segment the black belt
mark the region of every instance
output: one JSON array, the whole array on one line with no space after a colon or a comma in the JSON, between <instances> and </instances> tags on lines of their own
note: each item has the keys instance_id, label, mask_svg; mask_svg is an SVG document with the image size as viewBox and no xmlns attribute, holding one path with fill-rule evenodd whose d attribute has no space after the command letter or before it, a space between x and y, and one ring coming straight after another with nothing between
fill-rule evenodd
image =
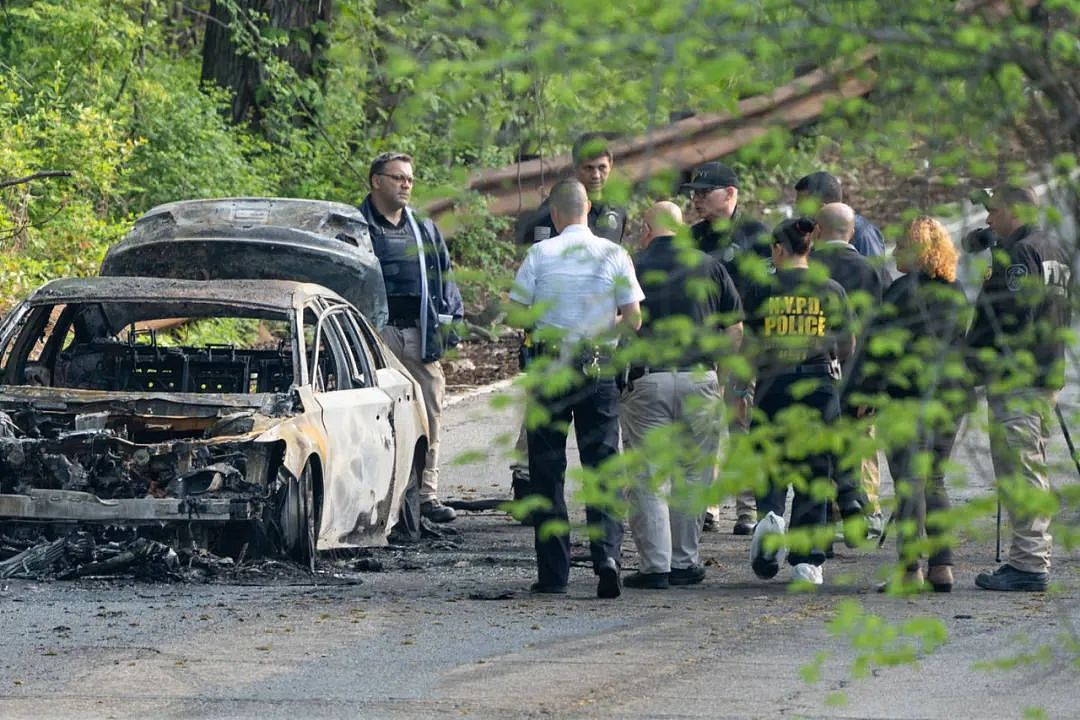
<instances>
[{"instance_id":1,"label":"black belt","mask_svg":"<svg viewBox=\"0 0 1080 720\"><path fill-rule=\"evenodd\" d=\"M653 367L649 366L643 366L631 367L630 372L632 377L640 377L648 374L667 373L680 373L711 372L715 369L703 363L696 363L690 365Z\"/></svg>"},{"instance_id":2,"label":"black belt","mask_svg":"<svg viewBox=\"0 0 1080 720\"><path fill-rule=\"evenodd\" d=\"M801 365L761 375L764 377L777 377L794 375L799 376L818 376L831 377L832 372L829 364L822 363L807 364Z\"/></svg>"},{"instance_id":3,"label":"black belt","mask_svg":"<svg viewBox=\"0 0 1080 720\"><path fill-rule=\"evenodd\" d=\"M573 353L569 359L578 362L593 362L609 362L613 352L610 348L600 346L590 347L573 347ZM537 343L533 348L533 355L557 358L561 357L562 351L561 346L545 343Z\"/></svg>"},{"instance_id":4,"label":"black belt","mask_svg":"<svg viewBox=\"0 0 1080 720\"><path fill-rule=\"evenodd\" d=\"M419 327L419 318L415 318L391 317L387 322L388 325L398 328L410 328Z\"/></svg>"}]
</instances>

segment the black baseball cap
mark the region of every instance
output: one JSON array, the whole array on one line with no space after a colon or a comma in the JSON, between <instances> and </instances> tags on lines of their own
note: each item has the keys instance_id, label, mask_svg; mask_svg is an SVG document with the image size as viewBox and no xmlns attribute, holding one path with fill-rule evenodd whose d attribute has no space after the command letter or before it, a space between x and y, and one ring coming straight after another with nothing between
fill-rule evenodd
<instances>
[{"instance_id":1,"label":"black baseball cap","mask_svg":"<svg viewBox=\"0 0 1080 720\"><path fill-rule=\"evenodd\" d=\"M681 190L709 190L722 187L739 187L739 182L736 173L728 166L719 162L707 162L695 168L690 182L681 185Z\"/></svg>"}]
</instances>

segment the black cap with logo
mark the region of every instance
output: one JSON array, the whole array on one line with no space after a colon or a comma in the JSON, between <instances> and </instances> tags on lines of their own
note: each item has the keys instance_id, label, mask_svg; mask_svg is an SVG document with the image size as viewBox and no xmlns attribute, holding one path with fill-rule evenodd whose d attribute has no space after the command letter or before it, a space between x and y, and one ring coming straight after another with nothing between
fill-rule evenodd
<instances>
[{"instance_id":1,"label":"black cap with logo","mask_svg":"<svg viewBox=\"0 0 1080 720\"><path fill-rule=\"evenodd\" d=\"M707 162L695 168L690 182L681 185L681 189L685 191L700 190L709 190L722 187L739 187L739 182L736 173L728 166L719 162Z\"/></svg>"}]
</instances>

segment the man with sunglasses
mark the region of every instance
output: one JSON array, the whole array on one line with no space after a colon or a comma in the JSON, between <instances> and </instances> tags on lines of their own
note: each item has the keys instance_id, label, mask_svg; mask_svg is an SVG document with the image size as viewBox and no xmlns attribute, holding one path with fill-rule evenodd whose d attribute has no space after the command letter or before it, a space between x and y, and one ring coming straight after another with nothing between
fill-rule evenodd
<instances>
[{"instance_id":1,"label":"man with sunglasses","mask_svg":"<svg viewBox=\"0 0 1080 720\"><path fill-rule=\"evenodd\" d=\"M387 324L380 332L381 337L418 382L423 393L429 421L429 443L419 489L422 515L435 523L455 520L455 511L438 500L438 475L439 439L445 380L439 360L446 348L456 346L458 338L447 325L463 317L463 303L457 286L450 278L451 264L446 244L436 225L429 218L418 218L409 204L414 181L412 158L405 153L382 153L370 165L369 178L371 190L359 208L369 223L373 249L380 262L385 282L389 315Z\"/></svg>"},{"instance_id":2,"label":"man with sunglasses","mask_svg":"<svg viewBox=\"0 0 1080 720\"><path fill-rule=\"evenodd\" d=\"M698 220L691 228L691 233L699 249L721 261L741 295L752 283L754 261L747 258L757 258L758 269L769 267L771 262L770 230L759 221L744 216L738 209L739 179L731 167L719 162L707 162L694 169L690 182L682 185L681 189L690 193L693 214ZM731 379L725 394L732 404L730 432L748 433L754 388L753 384ZM751 535L757 516L753 493L748 491L736 495L736 522L732 530L734 535ZM714 529L718 523L718 508L708 508L705 520L705 529Z\"/></svg>"}]
</instances>

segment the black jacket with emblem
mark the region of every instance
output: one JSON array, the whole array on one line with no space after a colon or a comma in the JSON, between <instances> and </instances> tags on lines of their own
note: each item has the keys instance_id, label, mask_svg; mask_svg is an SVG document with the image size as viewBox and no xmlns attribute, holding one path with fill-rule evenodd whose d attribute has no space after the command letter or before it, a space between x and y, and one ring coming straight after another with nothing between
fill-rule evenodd
<instances>
[{"instance_id":1,"label":"black jacket with emblem","mask_svg":"<svg viewBox=\"0 0 1080 720\"><path fill-rule=\"evenodd\" d=\"M625 234L627 216L626 208L612 206L600 201L594 201L588 213L588 227L595 235L620 244ZM546 198L536 210L524 216L518 226L516 236L519 243L531 243L538 242L558 234L551 217L547 199Z\"/></svg>"},{"instance_id":2,"label":"black jacket with emblem","mask_svg":"<svg viewBox=\"0 0 1080 720\"><path fill-rule=\"evenodd\" d=\"M1069 295L1071 268L1068 254L1056 238L1033 226L1024 225L995 247L989 276L984 283L976 303L975 318L967 335L968 365L976 375L978 384L991 384L1004 380L1012 386L1060 389L1064 384L1065 333L1071 325Z\"/></svg>"},{"instance_id":3,"label":"black jacket with emblem","mask_svg":"<svg viewBox=\"0 0 1080 720\"><path fill-rule=\"evenodd\" d=\"M446 349L456 346L460 340L451 327L441 324L439 316L451 316L455 322L461 320L464 311L462 298L456 283L450 278L451 264L448 248L440 231L430 218L415 217L422 238L423 258L428 284L428 297L423 299L423 311L427 313L426 337L422 338L422 361L426 363L438 360ZM359 208L368 222L374 252L384 266L384 279L388 301L393 305L391 298L416 296L419 301L419 273L410 272L414 267L418 272L419 264L401 257L402 253L391 248L394 243L388 242L385 220L373 205L369 193ZM403 261L409 262L410 268L403 268ZM410 254L415 259L416 251Z\"/></svg>"}]
</instances>

